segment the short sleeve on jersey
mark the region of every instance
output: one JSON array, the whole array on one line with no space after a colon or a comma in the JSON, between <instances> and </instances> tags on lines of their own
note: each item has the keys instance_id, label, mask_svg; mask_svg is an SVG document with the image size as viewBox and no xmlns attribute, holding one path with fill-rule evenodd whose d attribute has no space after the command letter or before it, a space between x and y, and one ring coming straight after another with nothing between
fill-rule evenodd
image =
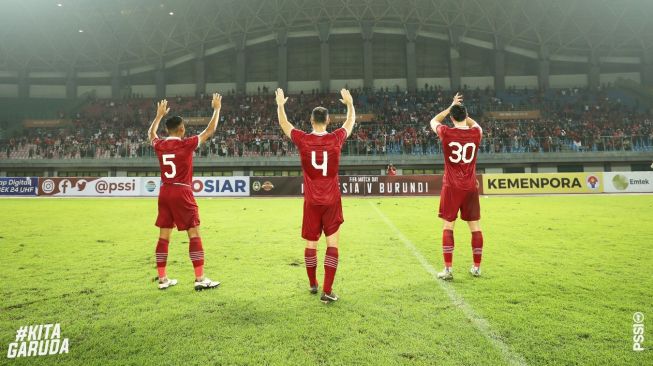
<instances>
[{"instance_id":1,"label":"short sleeve on jersey","mask_svg":"<svg viewBox=\"0 0 653 366\"><path fill-rule=\"evenodd\" d=\"M446 126L442 124L440 124L436 129L436 131L441 140L442 139L444 138L444 132L446 128Z\"/></svg>"},{"instance_id":2,"label":"short sleeve on jersey","mask_svg":"<svg viewBox=\"0 0 653 366\"><path fill-rule=\"evenodd\" d=\"M199 146L200 138L199 140L199 135L196 135L184 140L184 147L189 150L193 151L197 149Z\"/></svg>"},{"instance_id":3,"label":"short sleeve on jersey","mask_svg":"<svg viewBox=\"0 0 653 366\"><path fill-rule=\"evenodd\" d=\"M295 145L299 147L303 138L306 134L306 133L298 129L294 128L293 128L290 135L292 141Z\"/></svg>"},{"instance_id":4,"label":"short sleeve on jersey","mask_svg":"<svg viewBox=\"0 0 653 366\"><path fill-rule=\"evenodd\" d=\"M477 125L473 127L474 129L478 130L479 137L479 141L481 140L482 136L482 128L478 125Z\"/></svg>"},{"instance_id":5,"label":"short sleeve on jersey","mask_svg":"<svg viewBox=\"0 0 653 366\"><path fill-rule=\"evenodd\" d=\"M334 131L334 133L336 136L337 141L339 146L342 146L344 143L347 137L347 132L345 128L338 128L338 129Z\"/></svg>"},{"instance_id":6,"label":"short sleeve on jersey","mask_svg":"<svg viewBox=\"0 0 653 366\"><path fill-rule=\"evenodd\" d=\"M163 140L161 139L157 137L158 138L153 139L151 142L152 146L156 148L156 145L161 141Z\"/></svg>"}]
</instances>

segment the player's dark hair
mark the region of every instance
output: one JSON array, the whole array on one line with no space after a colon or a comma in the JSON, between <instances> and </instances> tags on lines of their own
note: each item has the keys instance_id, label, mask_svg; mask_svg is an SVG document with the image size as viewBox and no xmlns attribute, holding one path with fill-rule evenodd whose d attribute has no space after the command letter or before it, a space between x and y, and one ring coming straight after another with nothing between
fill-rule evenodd
<instances>
[{"instance_id":1,"label":"player's dark hair","mask_svg":"<svg viewBox=\"0 0 653 366\"><path fill-rule=\"evenodd\" d=\"M463 122L467 117L467 111L464 105L453 105L450 110L450 114L453 119L454 120L458 122Z\"/></svg>"},{"instance_id":2,"label":"player's dark hair","mask_svg":"<svg viewBox=\"0 0 653 366\"><path fill-rule=\"evenodd\" d=\"M326 108L322 107L317 107L312 110L311 117L314 122L322 124L326 123L328 115L328 111Z\"/></svg>"},{"instance_id":3,"label":"player's dark hair","mask_svg":"<svg viewBox=\"0 0 653 366\"><path fill-rule=\"evenodd\" d=\"M176 131L180 126L183 123L183 119L179 116L174 116L172 117L167 119L165 123L166 129L169 131Z\"/></svg>"}]
</instances>

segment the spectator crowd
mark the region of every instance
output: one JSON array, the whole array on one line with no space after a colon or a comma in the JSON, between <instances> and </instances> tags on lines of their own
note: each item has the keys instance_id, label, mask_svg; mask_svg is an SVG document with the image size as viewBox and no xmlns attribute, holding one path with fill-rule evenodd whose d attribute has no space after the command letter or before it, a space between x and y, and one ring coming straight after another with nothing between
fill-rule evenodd
<instances>
[{"instance_id":1,"label":"spectator crowd","mask_svg":"<svg viewBox=\"0 0 653 366\"><path fill-rule=\"evenodd\" d=\"M544 92L514 88L498 94L491 90L465 89L463 93L469 113L478 120L484 131L481 153L631 150L653 150L653 119L635 101L608 89L591 92L583 89L559 89ZM70 125L52 128L25 128L18 134L0 140L0 158L121 158L150 156L154 153L147 139L147 130L155 112L155 100L147 97L118 100L90 100L70 116ZM430 118L449 105L452 92L427 86L422 91L411 93L401 91L379 90L372 92L353 90L357 114L374 114L371 121L357 123L353 133L343 149L343 154L358 155L395 154L433 154L441 151L438 139L429 127ZM278 126L273 94L265 88L256 95L224 95L219 125L215 136L198 151L199 156L282 156L296 153L294 146L283 134ZM289 118L298 128L310 129L309 118L311 109L316 106L326 106L332 115L345 113L345 107L339 101L339 95L314 93L291 94L286 108ZM210 96L204 95L197 98L170 98L171 115L191 117L211 117ZM541 118L530 120L497 120L486 116L487 111L533 110L541 110ZM187 125L187 134L199 133L206 125ZM330 128L336 128L341 123L333 123ZM158 135L165 136L163 127Z\"/></svg>"}]
</instances>

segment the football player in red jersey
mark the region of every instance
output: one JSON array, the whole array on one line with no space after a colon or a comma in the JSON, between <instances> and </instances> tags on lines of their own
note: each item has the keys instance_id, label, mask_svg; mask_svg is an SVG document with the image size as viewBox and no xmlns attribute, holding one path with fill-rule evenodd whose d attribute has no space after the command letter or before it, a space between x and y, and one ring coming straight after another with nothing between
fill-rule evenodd
<instances>
[{"instance_id":1,"label":"football player in red jersey","mask_svg":"<svg viewBox=\"0 0 653 366\"><path fill-rule=\"evenodd\" d=\"M317 256L317 243L323 231L326 237L327 247L324 263L325 271L322 294L320 300L325 303L331 303L339 299L332 289L338 263L338 250L339 228L344 221L342 211L340 186L338 173L341 149L346 139L350 136L355 123L355 111L351 94L348 90L342 89L340 101L347 106L347 117L342 127L329 134L326 130L330 121L327 109L320 107L313 108L310 120L313 130L310 134L295 128L287 119L284 106L287 100L282 89L276 89L276 99L279 123L285 135L289 137L299 150L304 179L304 200L302 236L306 241L304 254L311 294L318 294L318 283L316 278Z\"/></svg>"},{"instance_id":2,"label":"football player in red jersey","mask_svg":"<svg viewBox=\"0 0 653 366\"><path fill-rule=\"evenodd\" d=\"M197 135L185 139L185 127L183 119L177 115L166 120L165 125L168 137L162 139L157 136L156 132L162 119L170 110L167 106L167 100L162 100L157 105L157 114L148 131L149 139L153 146L159 161L161 173L161 187L158 200L158 216L155 225L160 228L159 239L156 248L156 260L159 279L158 289L166 289L177 284L177 280L167 278L166 267L168 252L168 246L172 230L176 227L180 231L187 231L189 239L189 255L194 268L195 278L194 288L198 291L217 287L219 283L204 276L204 253L199 231L200 220L197 203L194 198L191 186L193 173L193 153L199 146L210 138L216 132L221 106L221 96L214 93L211 104L214 111L211 119L205 130Z\"/></svg>"},{"instance_id":3,"label":"football player in red jersey","mask_svg":"<svg viewBox=\"0 0 653 366\"><path fill-rule=\"evenodd\" d=\"M471 274L476 277L480 276L480 267L483 244L483 238L480 226L480 208L478 186L476 178L476 162L483 129L468 115L463 103L463 96L457 93L454 98L451 106L434 117L430 122L431 127L442 141L445 169L442 188L440 197L439 216L444 222L442 246L445 266L444 271L438 273L438 278L445 280L452 280L452 262L454 246L454 224L459 212L462 220L467 221L472 237L471 242L473 253L473 265L470 270ZM449 127L441 124L448 115L455 127Z\"/></svg>"}]
</instances>

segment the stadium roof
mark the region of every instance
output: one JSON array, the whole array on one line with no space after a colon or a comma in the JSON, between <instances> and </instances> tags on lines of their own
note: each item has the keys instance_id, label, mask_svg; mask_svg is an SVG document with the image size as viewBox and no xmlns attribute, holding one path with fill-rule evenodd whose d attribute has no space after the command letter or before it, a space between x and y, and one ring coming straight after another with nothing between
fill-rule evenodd
<instances>
[{"instance_id":1,"label":"stadium roof","mask_svg":"<svg viewBox=\"0 0 653 366\"><path fill-rule=\"evenodd\" d=\"M419 34L454 35L493 47L498 41L501 45L539 52L544 46L548 53L563 55L639 56L653 50L653 1L647 0L334 0L119 0L110 1L89 0L5 0L0 13L0 70L21 70L65 71L73 68L84 71L109 71L117 66L130 68L160 64L172 59L192 58L206 50L216 50L244 41L273 35L285 28L289 35L314 34L319 23L328 23L332 29L356 30L363 23L372 23L375 29L416 30Z\"/></svg>"}]
</instances>

